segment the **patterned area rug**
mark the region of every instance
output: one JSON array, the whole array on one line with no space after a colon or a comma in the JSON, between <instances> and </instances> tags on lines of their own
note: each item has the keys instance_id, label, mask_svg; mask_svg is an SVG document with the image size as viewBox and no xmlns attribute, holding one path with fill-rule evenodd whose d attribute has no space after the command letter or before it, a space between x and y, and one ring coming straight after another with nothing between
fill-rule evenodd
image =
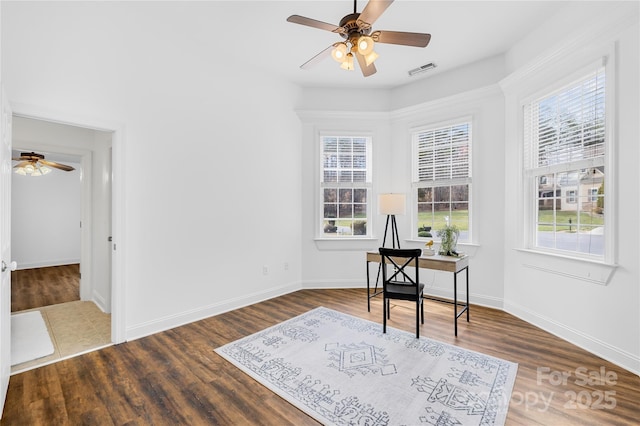
<instances>
[{"instance_id":1,"label":"patterned area rug","mask_svg":"<svg viewBox=\"0 0 640 426\"><path fill-rule=\"evenodd\" d=\"M425 338L416 339L414 334L390 328L382 335L382 325L321 307L279 324L216 349L217 353L295 406L322 423L328 425L504 425L518 364Z\"/></svg>"}]
</instances>

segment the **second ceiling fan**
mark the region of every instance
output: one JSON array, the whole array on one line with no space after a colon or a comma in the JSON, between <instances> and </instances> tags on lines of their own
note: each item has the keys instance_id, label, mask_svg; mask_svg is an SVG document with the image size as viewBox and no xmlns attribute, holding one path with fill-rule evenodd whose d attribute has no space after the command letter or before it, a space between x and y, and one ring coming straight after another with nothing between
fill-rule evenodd
<instances>
[{"instance_id":1,"label":"second ceiling fan","mask_svg":"<svg viewBox=\"0 0 640 426\"><path fill-rule=\"evenodd\" d=\"M326 57L330 55L341 64L341 69L354 70L354 55L365 77L372 75L377 71L374 62L378 56L374 49L375 43L393 44L418 47L426 47L431 39L431 34L382 30L372 31L373 24L391 4L394 0L370 0L361 13L357 13L357 0L354 0L354 12L343 17L337 26L332 24L297 15L291 15L286 21L340 34L344 41L332 44L302 65L301 69L308 69Z\"/></svg>"}]
</instances>

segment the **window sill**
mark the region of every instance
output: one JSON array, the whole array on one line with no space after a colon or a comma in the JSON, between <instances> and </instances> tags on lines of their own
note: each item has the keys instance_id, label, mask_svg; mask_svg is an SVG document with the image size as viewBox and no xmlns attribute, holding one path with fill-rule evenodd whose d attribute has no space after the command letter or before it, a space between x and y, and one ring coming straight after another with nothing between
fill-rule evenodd
<instances>
[{"instance_id":1,"label":"window sill","mask_svg":"<svg viewBox=\"0 0 640 426\"><path fill-rule=\"evenodd\" d=\"M358 251L376 250L379 246L379 239L374 237L344 237L340 238L315 238L314 241L318 250L360 250Z\"/></svg>"},{"instance_id":2,"label":"window sill","mask_svg":"<svg viewBox=\"0 0 640 426\"><path fill-rule=\"evenodd\" d=\"M618 265L595 260L566 256L527 249L522 249L516 248L514 250L520 253L520 261L522 266L584 281L607 286Z\"/></svg>"}]
</instances>

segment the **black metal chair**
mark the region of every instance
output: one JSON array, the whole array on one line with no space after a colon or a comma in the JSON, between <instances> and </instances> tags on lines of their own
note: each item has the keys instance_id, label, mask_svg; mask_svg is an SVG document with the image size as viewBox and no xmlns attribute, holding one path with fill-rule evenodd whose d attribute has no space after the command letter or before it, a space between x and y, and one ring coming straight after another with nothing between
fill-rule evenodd
<instances>
[{"instance_id":1,"label":"black metal chair","mask_svg":"<svg viewBox=\"0 0 640 426\"><path fill-rule=\"evenodd\" d=\"M416 302L416 338L419 338L420 316L422 324L424 324L424 313L423 296L424 284L419 282L419 274L418 259L421 255L421 249L395 249L380 247L379 252L381 257L381 261L383 282L383 333L386 333L386 328L387 318L390 318L390 305L389 301L392 299L412 301Z\"/></svg>"}]
</instances>

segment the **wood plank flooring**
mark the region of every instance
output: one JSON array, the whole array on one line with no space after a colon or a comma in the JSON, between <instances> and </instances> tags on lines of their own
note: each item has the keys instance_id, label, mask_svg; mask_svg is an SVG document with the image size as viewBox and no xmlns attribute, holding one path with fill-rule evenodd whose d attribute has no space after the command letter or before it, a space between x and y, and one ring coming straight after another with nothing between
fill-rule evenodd
<instances>
[{"instance_id":1,"label":"wood plank flooring","mask_svg":"<svg viewBox=\"0 0 640 426\"><path fill-rule=\"evenodd\" d=\"M273 325L319 306L323 306L381 323L382 308L379 300L373 300L371 312L367 312L365 289L303 290L130 342L113 346L12 376L1 425L314 425L318 423L234 367L214 352L215 348ZM420 335L519 363L518 373L507 419L507 425L633 425L640 419L640 378L635 375L504 312L477 306L471 306L471 322L460 321L458 338L453 337L452 306L428 300L425 305L426 317ZM413 332L414 307L400 303L392 306L390 326ZM604 372L609 378L601 382L583 383L590 372Z\"/></svg>"},{"instance_id":2,"label":"wood plank flooring","mask_svg":"<svg viewBox=\"0 0 640 426\"><path fill-rule=\"evenodd\" d=\"M12 297L11 312L20 311L79 300L79 283L80 279L79 264L28 269L13 271L11 277Z\"/></svg>"}]
</instances>

